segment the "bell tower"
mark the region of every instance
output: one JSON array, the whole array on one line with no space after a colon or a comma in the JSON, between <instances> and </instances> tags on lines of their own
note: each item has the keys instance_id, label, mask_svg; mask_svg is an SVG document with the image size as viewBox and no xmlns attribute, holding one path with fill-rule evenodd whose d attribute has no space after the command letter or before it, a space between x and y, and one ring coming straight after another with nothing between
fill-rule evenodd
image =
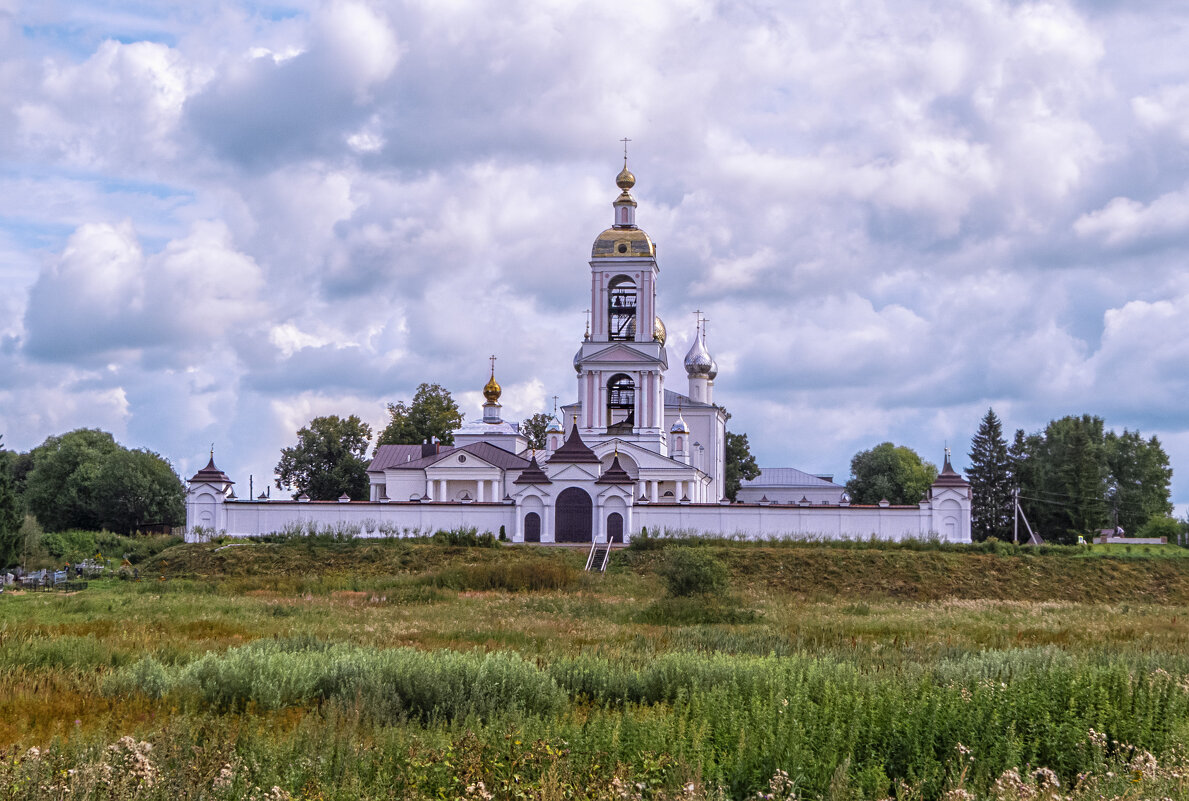
<instances>
[{"instance_id":1,"label":"bell tower","mask_svg":"<svg viewBox=\"0 0 1189 801\"><path fill-rule=\"evenodd\" d=\"M637 180L628 169L625 143L624 166L615 181L620 193L613 203L613 224L595 239L589 264L591 271L591 325L575 359L581 408L578 423L583 439L617 437L665 454L664 419L664 372L668 366L665 348L666 329L656 313L656 284L659 273L654 242L635 222L637 204L630 191Z\"/></svg>"}]
</instances>

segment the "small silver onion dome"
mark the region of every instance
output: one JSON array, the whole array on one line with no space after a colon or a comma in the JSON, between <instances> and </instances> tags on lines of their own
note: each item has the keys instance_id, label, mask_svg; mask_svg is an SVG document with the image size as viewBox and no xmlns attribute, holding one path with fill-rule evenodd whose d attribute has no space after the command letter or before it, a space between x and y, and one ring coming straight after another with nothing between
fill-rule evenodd
<instances>
[{"instance_id":1,"label":"small silver onion dome","mask_svg":"<svg viewBox=\"0 0 1189 801\"><path fill-rule=\"evenodd\" d=\"M689 376L708 376L712 370L717 371L714 361L705 347L701 336L697 336L694 341L684 359L684 366Z\"/></svg>"},{"instance_id":2,"label":"small silver onion dome","mask_svg":"<svg viewBox=\"0 0 1189 801\"><path fill-rule=\"evenodd\" d=\"M579 373L581 372L581 365L580 363L582 355L582 349L580 348L575 354L573 362L573 366L576 372Z\"/></svg>"},{"instance_id":3,"label":"small silver onion dome","mask_svg":"<svg viewBox=\"0 0 1189 801\"><path fill-rule=\"evenodd\" d=\"M712 359L711 362L711 366L707 376L710 380L714 380L718 373L718 369L717 362Z\"/></svg>"},{"instance_id":4,"label":"small silver onion dome","mask_svg":"<svg viewBox=\"0 0 1189 801\"><path fill-rule=\"evenodd\" d=\"M690 433L690 430L680 413L678 417L671 427L670 433L678 434L686 434Z\"/></svg>"}]
</instances>

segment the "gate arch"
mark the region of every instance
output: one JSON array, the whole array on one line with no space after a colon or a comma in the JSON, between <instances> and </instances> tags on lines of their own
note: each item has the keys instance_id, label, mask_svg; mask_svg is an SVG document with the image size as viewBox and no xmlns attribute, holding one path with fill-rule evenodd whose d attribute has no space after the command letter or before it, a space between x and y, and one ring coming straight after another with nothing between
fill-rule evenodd
<instances>
[{"instance_id":1,"label":"gate arch","mask_svg":"<svg viewBox=\"0 0 1189 801\"><path fill-rule=\"evenodd\" d=\"M588 543L593 542L593 503L589 494L577 487L570 487L560 493L556 502L555 529L555 542Z\"/></svg>"}]
</instances>

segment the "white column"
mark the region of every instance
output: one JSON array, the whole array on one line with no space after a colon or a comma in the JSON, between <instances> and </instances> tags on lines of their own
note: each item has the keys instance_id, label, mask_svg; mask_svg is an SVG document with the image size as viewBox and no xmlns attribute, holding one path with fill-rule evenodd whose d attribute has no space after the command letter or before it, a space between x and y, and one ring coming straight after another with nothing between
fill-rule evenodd
<instances>
[{"instance_id":1,"label":"white column","mask_svg":"<svg viewBox=\"0 0 1189 801\"><path fill-rule=\"evenodd\" d=\"M654 503L658 501L659 497L659 481L650 481L650 500Z\"/></svg>"},{"instance_id":2,"label":"white column","mask_svg":"<svg viewBox=\"0 0 1189 801\"><path fill-rule=\"evenodd\" d=\"M481 503L485 501L485 490L486 480L477 480L477 489L476 502Z\"/></svg>"},{"instance_id":3,"label":"white column","mask_svg":"<svg viewBox=\"0 0 1189 801\"><path fill-rule=\"evenodd\" d=\"M438 491L436 494L437 499L444 501L449 500L447 493L447 479L440 479Z\"/></svg>"},{"instance_id":4,"label":"white column","mask_svg":"<svg viewBox=\"0 0 1189 801\"><path fill-rule=\"evenodd\" d=\"M435 500L434 486L434 482L431 480L427 480L426 484L425 495L429 501Z\"/></svg>"}]
</instances>

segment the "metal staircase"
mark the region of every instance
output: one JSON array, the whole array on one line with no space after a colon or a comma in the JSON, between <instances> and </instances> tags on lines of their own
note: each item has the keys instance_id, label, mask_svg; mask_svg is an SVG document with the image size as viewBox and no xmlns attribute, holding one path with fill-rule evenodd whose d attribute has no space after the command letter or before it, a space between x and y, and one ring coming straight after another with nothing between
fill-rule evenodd
<instances>
[{"instance_id":1,"label":"metal staircase","mask_svg":"<svg viewBox=\"0 0 1189 801\"><path fill-rule=\"evenodd\" d=\"M605 573L609 561L610 555L615 543L611 542L603 543L594 542L592 545L585 567L585 571Z\"/></svg>"}]
</instances>

